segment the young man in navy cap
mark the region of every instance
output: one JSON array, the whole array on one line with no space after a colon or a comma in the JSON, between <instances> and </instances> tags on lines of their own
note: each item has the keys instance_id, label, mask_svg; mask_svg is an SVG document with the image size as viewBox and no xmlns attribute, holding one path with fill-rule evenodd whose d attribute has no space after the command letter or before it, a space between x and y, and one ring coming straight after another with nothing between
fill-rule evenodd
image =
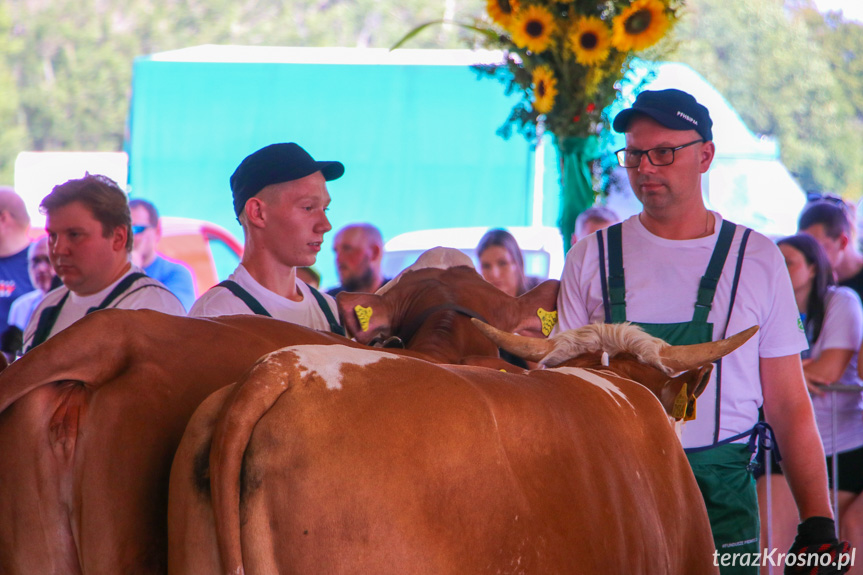
<instances>
[{"instance_id":1,"label":"young man in navy cap","mask_svg":"<svg viewBox=\"0 0 863 575\"><path fill-rule=\"evenodd\" d=\"M197 300L190 311L188 316L201 317L241 314L265 315L316 329L344 333L337 319L337 309L332 297L322 294L299 279L296 273L297 267L312 266L321 248L324 234L332 229L326 213L331 200L325 183L343 176L344 167L340 162L315 160L297 143L279 143L262 148L245 158L230 178L235 213L243 228L245 245L241 263L227 280L210 289Z\"/></svg>"},{"instance_id":2,"label":"young man in navy cap","mask_svg":"<svg viewBox=\"0 0 863 575\"><path fill-rule=\"evenodd\" d=\"M596 322L634 322L651 334L675 345L713 341L758 324L760 334L715 366L709 384L697 401L697 417L684 425L682 440L708 509L717 550L714 560L723 573L759 573L750 556L741 567L743 554L761 552L755 483L747 467L752 456L746 446L757 424L761 404L781 448L783 470L793 490L801 519L794 550L824 543L838 549L828 496L824 455L802 371L800 354L807 346L783 256L770 239L732 223L706 208L702 196L702 174L707 172L715 155L710 114L690 95L679 90L643 91L632 106L615 117L613 129L626 134L626 147L616 153L643 208L639 214L579 241L567 256L558 302L560 331Z\"/></svg>"}]
</instances>

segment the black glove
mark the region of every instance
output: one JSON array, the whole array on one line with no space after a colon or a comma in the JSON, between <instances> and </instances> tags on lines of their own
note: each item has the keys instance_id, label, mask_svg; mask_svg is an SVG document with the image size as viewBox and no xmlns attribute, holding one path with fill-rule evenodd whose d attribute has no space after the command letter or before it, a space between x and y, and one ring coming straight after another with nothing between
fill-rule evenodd
<instances>
[{"instance_id":1,"label":"black glove","mask_svg":"<svg viewBox=\"0 0 863 575\"><path fill-rule=\"evenodd\" d=\"M810 517L798 525L798 533L785 561L784 575L840 575L847 572L850 568L850 545L846 541L839 542L835 535L835 520L825 517Z\"/></svg>"}]
</instances>

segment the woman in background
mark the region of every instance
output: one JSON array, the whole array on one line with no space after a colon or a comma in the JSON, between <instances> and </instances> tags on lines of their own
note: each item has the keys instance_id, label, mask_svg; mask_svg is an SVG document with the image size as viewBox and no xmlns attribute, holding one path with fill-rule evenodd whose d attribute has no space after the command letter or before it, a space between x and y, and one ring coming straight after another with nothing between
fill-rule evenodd
<instances>
[{"instance_id":1,"label":"woman in background","mask_svg":"<svg viewBox=\"0 0 863 575\"><path fill-rule=\"evenodd\" d=\"M515 297L520 296L528 290L528 281L525 275L523 258L521 250L514 236L509 232L503 229L491 229L483 235L476 248L476 253L480 263L480 272L484 279L508 295Z\"/></svg>"},{"instance_id":2,"label":"woman in background","mask_svg":"<svg viewBox=\"0 0 863 575\"><path fill-rule=\"evenodd\" d=\"M863 341L863 310L859 296L850 288L834 285L833 272L824 250L816 240L807 234L803 233L779 240L777 244L786 261L801 318L810 346L803 356L804 375L811 394L816 420L827 460L828 473L832 482L832 455L838 454L838 499L840 538L849 541L852 548L863 546L863 498L859 497L863 489L863 394L824 391L831 384L863 386L857 372L857 355ZM788 548L793 541L798 520L788 484L777 468L778 474L771 477L773 522L773 546L781 550ZM758 479L760 500L765 494L766 476ZM837 434L833 433L833 400L837 403ZM766 526L766 518L762 508L762 526Z\"/></svg>"},{"instance_id":3,"label":"woman in background","mask_svg":"<svg viewBox=\"0 0 863 575\"><path fill-rule=\"evenodd\" d=\"M508 295L518 297L536 285L537 281L533 278L528 279L525 274L523 255L514 236L509 232L503 229L490 229L480 240L475 251L480 262L480 272L484 279ZM524 368L535 367L524 360L501 349L500 354L501 358L514 365Z\"/></svg>"}]
</instances>

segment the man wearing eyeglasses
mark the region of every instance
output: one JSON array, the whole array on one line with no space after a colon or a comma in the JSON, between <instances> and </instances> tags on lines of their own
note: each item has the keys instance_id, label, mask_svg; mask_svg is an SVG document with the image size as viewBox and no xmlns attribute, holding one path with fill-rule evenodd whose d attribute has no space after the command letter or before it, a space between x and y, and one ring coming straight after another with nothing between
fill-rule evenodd
<instances>
[{"instance_id":1,"label":"man wearing eyeglasses","mask_svg":"<svg viewBox=\"0 0 863 575\"><path fill-rule=\"evenodd\" d=\"M141 267L147 275L161 282L178 297L186 310L190 309L195 300L195 294L194 285L191 273L185 266L180 263L168 260L157 253L156 248L162 233L159 215L157 209L151 202L141 199L134 199L129 202L132 221L133 243L131 258L133 263Z\"/></svg>"},{"instance_id":2,"label":"man wearing eyeglasses","mask_svg":"<svg viewBox=\"0 0 863 575\"><path fill-rule=\"evenodd\" d=\"M132 246L131 219L126 194L114 181L104 176L87 174L84 178L70 180L55 187L41 202L40 209L45 213L50 263L64 284L46 295L32 315L24 333L24 347L25 353L88 314L103 309L151 309L174 315L186 315L182 304L163 284L149 277L139 267L131 265L130 254Z\"/></svg>"},{"instance_id":3,"label":"man wearing eyeglasses","mask_svg":"<svg viewBox=\"0 0 863 575\"><path fill-rule=\"evenodd\" d=\"M626 147L615 153L644 209L639 214L579 241L566 257L558 304L560 331L595 322L631 322L674 345L710 342L758 324L760 335L715 365L709 384L698 400L697 416L684 425L682 441L705 500L718 553L715 558L723 573L758 573L758 567L728 565L728 553L758 553L759 525L755 484L748 466L752 455L746 446L758 427L758 409L762 404L781 448L783 468L794 493L802 522L793 550L823 543L837 546L828 495L824 457L800 363L800 351L808 348L782 255L770 239L723 219L721 215L706 208L702 195L702 177L709 169L715 154L710 113L690 95L678 90L640 92L632 107L619 113L612 124L615 130L626 134Z\"/></svg>"}]
</instances>

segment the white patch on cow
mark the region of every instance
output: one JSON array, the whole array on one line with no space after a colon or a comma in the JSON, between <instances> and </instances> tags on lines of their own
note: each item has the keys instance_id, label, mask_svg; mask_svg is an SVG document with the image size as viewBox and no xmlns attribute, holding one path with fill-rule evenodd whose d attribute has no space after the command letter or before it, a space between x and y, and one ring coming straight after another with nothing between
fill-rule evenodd
<instances>
[{"instance_id":1,"label":"white patch on cow","mask_svg":"<svg viewBox=\"0 0 863 575\"><path fill-rule=\"evenodd\" d=\"M323 379L328 389L342 389L342 367L346 365L354 365L362 367L369 366L383 359L397 357L389 353L368 349L361 349L349 347L325 345L302 345L285 348L279 351L289 351L298 357L298 365L301 375L316 375Z\"/></svg>"},{"instance_id":2,"label":"white patch on cow","mask_svg":"<svg viewBox=\"0 0 863 575\"><path fill-rule=\"evenodd\" d=\"M582 368L568 367L550 369L553 371L575 376L600 388L610 395L619 406L621 405L617 398L618 397L624 400L631 408L635 409L633 405L619 387L614 384L606 378L594 371Z\"/></svg>"},{"instance_id":3,"label":"white patch on cow","mask_svg":"<svg viewBox=\"0 0 863 575\"><path fill-rule=\"evenodd\" d=\"M673 371L663 365L660 351L669 345L662 340L649 335L639 327L629 323L613 324L589 324L577 329L565 331L549 339L553 345L552 351L541 360L542 364L548 366L558 365L568 360L587 353L598 352L608 353L611 358L621 353L629 353L635 356L640 362L659 369L670 376Z\"/></svg>"},{"instance_id":4,"label":"white patch on cow","mask_svg":"<svg viewBox=\"0 0 863 575\"><path fill-rule=\"evenodd\" d=\"M428 250L419 256L415 263L406 268L393 279L379 289L375 294L382 295L395 286L404 274L413 271L432 268L437 269L447 269L460 266L466 266L474 268L473 262L469 256L459 250L452 248L440 247L436 247Z\"/></svg>"},{"instance_id":5,"label":"white patch on cow","mask_svg":"<svg viewBox=\"0 0 863 575\"><path fill-rule=\"evenodd\" d=\"M601 365L606 366L604 367L609 367L610 363L610 360L608 352L603 351L601 358Z\"/></svg>"}]
</instances>

